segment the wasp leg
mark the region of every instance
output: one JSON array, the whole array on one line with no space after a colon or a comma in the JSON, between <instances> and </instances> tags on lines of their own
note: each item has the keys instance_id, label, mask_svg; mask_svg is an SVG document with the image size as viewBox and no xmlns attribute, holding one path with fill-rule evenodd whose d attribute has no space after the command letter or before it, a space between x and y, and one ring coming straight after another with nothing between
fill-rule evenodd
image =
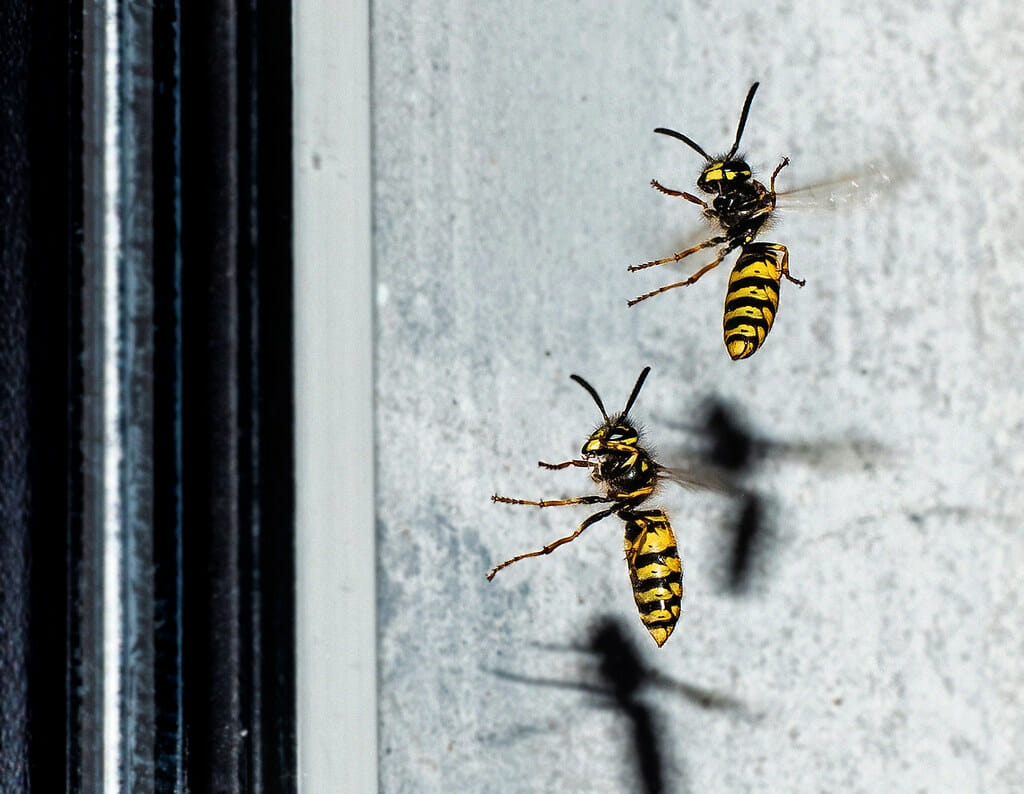
<instances>
[{"instance_id":1,"label":"wasp leg","mask_svg":"<svg viewBox=\"0 0 1024 794\"><path fill-rule=\"evenodd\" d=\"M614 513L618 505L614 505L592 515L582 522L578 529L570 535L559 539L536 551L518 555L494 567L487 575L487 580L492 580L495 574L500 570L520 560L530 557L540 556L549 554L558 547L572 541L582 533L588 527ZM577 503L574 499L563 503ZM524 503L515 501L512 503ZM494 501L499 501L496 497Z\"/></svg>"},{"instance_id":2,"label":"wasp leg","mask_svg":"<svg viewBox=\"0 0 1024 794\"><path fill-rule=\"evenodd\" d=\"M594 462L582 460L571 460L555 464L538 461L538 466L550 470L560 470L571 466L580 467L592 467L596 465Z\"/></svg>"},{"instance_id":3,"label":"wasp leg","mask_svg":"<svg viewBox=\"0 0 1024 794\"><path fill-rule=\"evenodd\" d=\"M789 164L789 157L784 157L783 159L773 172L770 182L770 192L774 200L774 197L776 192L775 187L775 180L780 171Z\"/></svg>"},{"instance_id":4,"label":"wasp leg","mask_svg":"<svg viewBox=\"0 0 1024 794\"><path fill-rule=\"evenodd\" d=\"M722 249L714 260L699 270L686 280L666 285L627 301L627 306L632 306L646 299L678 287L691 285L701 278L705 273L718 266L723 260L737 245L731 244ZM689 253L702 247L711 247L704 244L695 248L676 256L681 259ZM636 269L673 260L669 259L658 261L630 269ZM712 238L708 243L713 244L724 241L725 238Z\"/></svg>"},{"instance_id":5,"label":"wasp leg","mask_svg":"<svg viewBox=\"0 0 1024 794\"><path fill-rule=\"evenodd\" d=\"M593 495L584 496L561 500L541 500L537 501L516 499L502 496L496 494L491 497L493 502L511 504L534 506L542 508L546 507L585 504L605 503L614 500L608 497Z\"/></svg>"},{"instance_id":6,"label":"wasp leg","mask_svg":"<svg viewBox=\"0 0 1024 794\"><path fill-rule=\"evenodd\" d=\"M664 194L676 197L681 197L692 203L699 204L703 209L708 209L708 204L699 198L687 192L674 190L666 187L656 180L652 179L651 186Z\"/></svg>"},{"instance_id":7,"label":"wasp leg","mask_svg":"<svg viewBox=\"0 0 1024 794\"><path fill-rule=\"evenodd\" d=\"M781 245L777 244L771 246L774 250L782 252L782 261L780 267L781 274L790 281L798 286L803 287L806 282L802 279L798 279L792 276L789 271L789 256L788 249Z\"/></svg>"},{"instance_id":8,"label":"wasp leg","mask_svg":"<svg viewBox=\"0 0 1024 794\"><path fill-rule=\"evenodd\" d=\"M666 187L653 178L650 183L653 188L667 195L678 197L682 197L685 193L672 189Z\"/></svg>"},{"instance_id":9,"label":"wasp leg","mask_svg":"<svg viewBox=\"0 0 1024 794\"><path fill-rule=\"evenodd\" d=\"M632 265L627 268L629 272L634 272L651 267L667 263L679 261L701 250L726 242L728 238L721 236L716 236L688 249L680 252L670 257L652 261L637 265ZM723 253L717 262L721 261L725 254ZM700 272L696 277L704 273L706 269Z\"/></svg>"}]
</instances>

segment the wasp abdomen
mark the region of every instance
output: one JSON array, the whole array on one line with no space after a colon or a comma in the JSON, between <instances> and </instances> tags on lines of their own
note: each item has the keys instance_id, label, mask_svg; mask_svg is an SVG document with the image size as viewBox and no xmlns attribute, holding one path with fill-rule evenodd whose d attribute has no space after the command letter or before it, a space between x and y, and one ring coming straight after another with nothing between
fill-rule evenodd
<instances>
[{"instance_id":1,"label":"wasp abdomen","mask_svg":"<svg viewBox=\"0 0 1024 794\"><path fill-rule=\"evenodd\" d=\"M730 356L733 360L744 359L756 352L770 331L778 308L780 281L785 269L786 249L781 245L769 243L750 243L744 247L731 273L725 302L724 323L724 341Z\"/></svg>"},{"instance_id":2,"label":"wasp abdomen","mask_svg":"<svg viewBox=\"0 0 1024 794\"><path fill-rule=\"evenodd\" d=\"M676 544L676 540L667 515L662 509L644 511L621 511L620 516L626 523L624 547L635 600L641 620L659 647L663 645L673 631L679 616L682 593L682 567Z\"/></svg>"}]
</instances>

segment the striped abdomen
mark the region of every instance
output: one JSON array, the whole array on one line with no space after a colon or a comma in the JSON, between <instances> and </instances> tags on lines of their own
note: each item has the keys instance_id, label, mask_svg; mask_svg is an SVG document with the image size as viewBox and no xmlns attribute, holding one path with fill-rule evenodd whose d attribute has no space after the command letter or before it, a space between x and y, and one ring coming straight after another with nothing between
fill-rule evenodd
<instances>
[{"instance_id":1,"label":"striped abdomen","mask_svg":"<svg viewBox=\"0 0 1024 794\"><path fill-rule=\"evenodd\" d=\"M619 515L626 522L624 548L635 599L642 621L659 647L663 645L673 631L679 615L682 593L682 568L673 532L665 511L655 509L644 511L622 511Z\"/></svg>"},{"instance_id":2,"label":"striped abdomen","mask_svg":"<svg viewBox=\"0 0 1024 794\"><path fill-rule=\"evenodd\" d=\"M744 246L730 276L724 315L724 340L730 356L734 361L751 356L757 351L771 329L778 306L780 281L787 265L788 253L784 246L770 243L751 243Z\"/></svg>"}]
</instances>

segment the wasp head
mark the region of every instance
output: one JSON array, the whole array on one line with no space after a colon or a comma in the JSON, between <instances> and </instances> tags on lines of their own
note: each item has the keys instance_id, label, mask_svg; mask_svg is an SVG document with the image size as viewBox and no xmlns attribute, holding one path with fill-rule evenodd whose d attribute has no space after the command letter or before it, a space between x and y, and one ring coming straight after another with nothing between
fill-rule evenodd
<instances>
[{"instance_id":1,"label":"wasp head","mask_svg":"<svg viewBox=\"0 0 1024 794\"><path fill-rule=\"evenodd\" d=\"M710 162L702 171L697 181L697 187L707 193L724 193L734 186L742 184L751 178L751 169L745 160L736 158L722 158Z\"/></svg>"},{"instance_id":2,"label":"wasp head","mask_svg":"<svg viewBox=\"0 0 1024 794\"><path fill-rule=\"evenodd\" d=\"M640 444L640 432L620 415L611 419L592 433L581 449L582 457L593 464L591 476L594 481L616 491L632 491L638 484L645 484L652 479L655 466L648 453Z\"/></svg>"},{"instance_id":3,"label":"wasp head","mask_svg":"<svg viewBox=\"0 0 1024 794\"><path fill-rule=\"evenodd\" d=\"M641 373L622 412L609 417L597 393L590 384L576 374L571 377L590 393L601 412L604 422L590 436L581 449L581 456L592 465L591 478L609 493L616 494L616 498L631 499L641 499L653 490L658 468L648 453L641 445L640 432L627 416L650 370L647 366Z\"/></svg>"},{"instance_id":4,"label":"wasp head","mask_svg":"<svg viewBox=\"0 0 1024 794\"><path fill-rule=\"evenodd\" d=\"M592 477L597 481L615 479L636 464L637 455L643 451L639 446L639 432L622 417L617 417L595 430L584 444L580 452L584 459L593 463Z\"/></svg>"},{"instance_id":5,"label":"wasp head","mask_svg":"<svg viewBox=\"0 0 1024 794\"><path fill-rule=\"evenodd\" d=\"M581 454L586 458L595 458L612 454L631 454L636 450L639 442L639 432L621 416L607 422L594 431L582 447Z\"/></svg>"},{"instance_id":6,"label":"wasp head","mask_svg":"<svg viewBox=\"0 0 1024 794\"><path fill-rule=\"evenodd\" d=\"M656 128L654 132L667 135L683 142L700 154L707 162L697 181L698 188L704 192L722 195L737 186L751 179L751 168L744 159L736 156L752 101L759 84L755 82L750 88L742 109L733 145L727 154L713 158L698 144L682 133L666 128Z\"/></svg>"}]
</instances>

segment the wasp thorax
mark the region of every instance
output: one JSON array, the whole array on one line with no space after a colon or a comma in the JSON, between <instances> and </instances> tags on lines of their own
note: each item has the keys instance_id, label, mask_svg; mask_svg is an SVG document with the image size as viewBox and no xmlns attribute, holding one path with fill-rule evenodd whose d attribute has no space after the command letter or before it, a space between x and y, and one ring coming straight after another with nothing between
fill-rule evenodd
<instances>
[{"instance_id":1,"label":"wasp thorax","mask_svg":"<svg viewBox=\"0 0 1024 794\"><path fill-rule=\"evenodd\" d=\"M725 159L714 161L704 168L697 182L698 188L707 193L719 192L731 186L747 181L751 176L751 168L743 159Z\"/></svg>"},{"instance_id":2,"label":"wasp thorax","mask_svg":"<svg viewBox=\"0 0 1024 794\"><path fill-rule=\"evenodd\" d=\"M637 469L637 455L623 452L611 451L606 449L596 453L592 453L588 456L594 465L590 475L592 479L603 486L615 489L635 481L639 473Z\"/></svg>"}]
</instances>

